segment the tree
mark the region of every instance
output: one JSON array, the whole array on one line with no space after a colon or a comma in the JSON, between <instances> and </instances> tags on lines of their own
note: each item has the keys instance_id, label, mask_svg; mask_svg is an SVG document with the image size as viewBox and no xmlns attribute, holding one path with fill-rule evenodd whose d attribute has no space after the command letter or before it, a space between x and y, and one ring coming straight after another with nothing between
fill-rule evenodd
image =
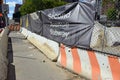
<instances>
[{"instance_id":1,"label":"tree","mask_svg":"<svg viewBox=\"0 0 120 80\"><path fill-rule=\"evenodd\" d=\"M26 0L26 2L21 6L20 11L22 15L25 15L39 10L44 10L45 9L52 8L66 4L66 2L58 0Z\"/></svg>"},{"instance_id":2,"label":"tree","mask_svg":"<svg viewBox=\"0 0 120 80\"><path fill-rule=\"evenodd\" d=\"M20 8L21 15L24 15L35 11L35 7L32 2L32 0L26 0L26 1Z\"/></svg>"}]
</instances>

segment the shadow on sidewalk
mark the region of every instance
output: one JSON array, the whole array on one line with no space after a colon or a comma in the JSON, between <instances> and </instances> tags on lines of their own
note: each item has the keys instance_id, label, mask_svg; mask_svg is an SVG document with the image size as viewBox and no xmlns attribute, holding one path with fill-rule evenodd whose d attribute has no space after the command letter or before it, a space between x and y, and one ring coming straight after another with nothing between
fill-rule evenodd
<instances>
[{"instance_id":1,"label":"shadow on sidewalk","mask_svg":"<svg viewBox=\"0 0 120 80\"><path fill-rule=\"evenodd\" d=\"M13 63L13 55L12 42L10 36L8 39L8 56L7 54L8 62L8 69L7 80L16 80L15 66L11 63Z\"/></svg>"}]
</instances>

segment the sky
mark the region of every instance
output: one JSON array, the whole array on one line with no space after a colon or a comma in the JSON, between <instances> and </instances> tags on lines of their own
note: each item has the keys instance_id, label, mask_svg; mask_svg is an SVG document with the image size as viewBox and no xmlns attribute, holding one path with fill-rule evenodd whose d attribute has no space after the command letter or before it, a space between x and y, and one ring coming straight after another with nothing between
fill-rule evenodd
<instances>
[{"instance_id":1,"label":"sky","mask_svg":"<svg viewBox=\"0 0 120 80\"><path fill-rule=\"evenodd\" d=\"M15 4L22 4L22 0L6 0L7 5L8 3L9 5L9 12L8 17L11 19L14 12ZM5 0L4 0L4 1L5 1Z\"/></svg>"}]
</instances>

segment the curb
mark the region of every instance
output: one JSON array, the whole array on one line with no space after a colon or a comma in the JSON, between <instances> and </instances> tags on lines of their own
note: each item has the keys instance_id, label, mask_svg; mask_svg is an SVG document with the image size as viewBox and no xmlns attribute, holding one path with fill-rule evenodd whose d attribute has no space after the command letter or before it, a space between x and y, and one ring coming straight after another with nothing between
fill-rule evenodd
<instances>
[{"instance_id":1,"label":"curb","mask_svg":"<svg viewBox=\"0 0 120 80\"><path fill-rule=\"evenodd\" d=\"M8 64L7 55L8 41L8 36L9 30L10 29L6 28L2 31L0 38L1 36L0 43L0 80L6 80L7 78L7 66Z\"/></svg>"}]
</instances>

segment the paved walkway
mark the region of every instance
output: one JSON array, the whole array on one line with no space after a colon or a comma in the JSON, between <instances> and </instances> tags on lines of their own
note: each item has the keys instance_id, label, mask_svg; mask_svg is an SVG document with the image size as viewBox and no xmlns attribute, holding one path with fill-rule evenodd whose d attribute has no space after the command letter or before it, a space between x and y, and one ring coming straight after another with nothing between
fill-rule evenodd
<instances>
[{"instance_id":1,"label":"paved walkway","mask_svg":"<svg viewBox=\"0 0 120 80\"><path fill-rule=\"evenodd\" d=\"M18 33L14 32L11 32L9 36L9 42L8 53L9 65L8 80L85 80L83 79L82 79L78 76L71 73L66 70L63 69L59 67L57 67L55 62L52 62L44 55L30 43L25 39L23 35L17 32Z\"/></svg>"}]
</instances>

